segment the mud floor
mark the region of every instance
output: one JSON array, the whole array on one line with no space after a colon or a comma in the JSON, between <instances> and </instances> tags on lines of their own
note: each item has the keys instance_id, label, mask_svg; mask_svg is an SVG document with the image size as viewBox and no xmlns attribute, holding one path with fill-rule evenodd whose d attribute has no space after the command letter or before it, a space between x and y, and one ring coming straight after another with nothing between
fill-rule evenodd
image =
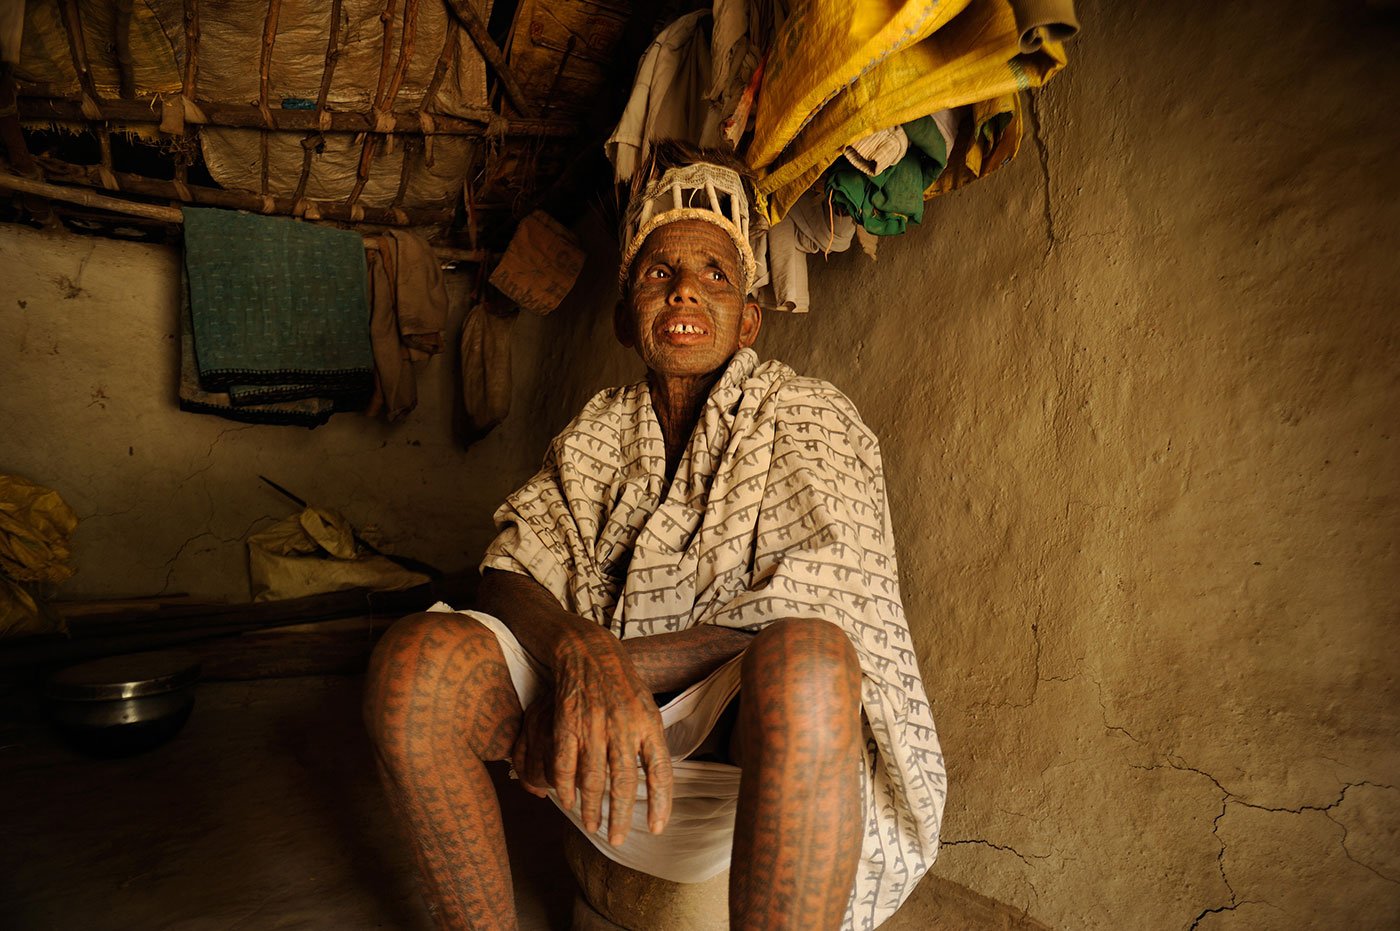
<instances>
[{"instance_id":1,"label":"mud floor","mask_svg":"<svg viewBox=\"0 0 1400 931\"><path fill-rule=\"evenodd\" d=\"M193 716L176 740L142 756L123 760L91 760L67 748L47 729L32 689L12 689L0 695L0 927L17 931L229 931L233 929L429 929L432 923L414 885L410 852L391 822L359 718L360 676L322 676L200 684ZM516 893L523 931L567 928L574 887L556 843L564 824L548 803L506 785L505 814L516 871Z\"/></svg>"}]
</instances>

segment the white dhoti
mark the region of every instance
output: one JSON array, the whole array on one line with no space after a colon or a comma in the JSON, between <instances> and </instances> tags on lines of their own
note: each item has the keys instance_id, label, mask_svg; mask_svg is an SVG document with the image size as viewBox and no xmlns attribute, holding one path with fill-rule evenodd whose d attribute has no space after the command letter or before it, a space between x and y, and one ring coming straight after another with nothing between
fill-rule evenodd
<instances>
[{"instance_id":1,"label":"white dhoti","mask_svg":"<svg viewBox=\"0 0 1400 931\"><path fill-rule=\"evenodd\" d=\"M659 707L674 771L672 814L662 835L649 833L645 774L639 771L637 799L630 830L624 844L615 848L607 839L609 800L604 796L600 830L591 833L583 827L577 797L573 808L564 808L553 789L548 796L603 854L625 866L672 882L700 883L729 868L741 770L730 764L688 759L704 742L728 704L740 691L740 655ZM478 611L456 611L440 602L429 611L460 614L480 622L497 637L522 709L535 700L545 677L541 666L528 654L510 630L496 618Z\"/></svg>"}]
</instances>

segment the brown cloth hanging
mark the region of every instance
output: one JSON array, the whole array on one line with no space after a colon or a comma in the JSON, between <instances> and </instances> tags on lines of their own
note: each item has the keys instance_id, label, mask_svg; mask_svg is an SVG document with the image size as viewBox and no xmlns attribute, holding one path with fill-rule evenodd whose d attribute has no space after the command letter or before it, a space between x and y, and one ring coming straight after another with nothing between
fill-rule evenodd
<instances>
[{"instance_id":1,"label":"brown cloth hanging","mask_svg":"<svg viewBox=\"0 0 1400 931\"><path fill-rule=\"evenodd\" d=\"M489 283L521 308L540 315L548 314L557 308L573 287L584 265L585 254L574 234L553 218L540 211L534 211L520 222L501 260L490 275Z\"/></svg>"},{"instance_id":2,"label":"brown cloth hanging","mask_svg":"<svg viewBox=\"0 0 1400 931\"><path fill-rule=\"evenodd\" d=\"M372 416L382 413L391 423L400 420L416 407L417 395L413 363L424 361L443 350L448 302L446 287L440 265L426 239L404 230L390 230L378 237L375 248L367 250L372 308L370 326L375 368L375 393L366 412Z\"/></svg>"},{"instance_id":3,"label":"brown cloth hanging","mask_svg":"<svg viewBox=\"0 0 1400 931\"><path fill-rule=\"evenodd\" d=\"M518 312L513 309L503 315L491 310L485 302L479 302L468 312L463 326L460 345L461 373L466 420L466 441L469 445L487 434L507 416L510 408L512 385L511 356L511 332Z\"/></svg>"}]
</instances>

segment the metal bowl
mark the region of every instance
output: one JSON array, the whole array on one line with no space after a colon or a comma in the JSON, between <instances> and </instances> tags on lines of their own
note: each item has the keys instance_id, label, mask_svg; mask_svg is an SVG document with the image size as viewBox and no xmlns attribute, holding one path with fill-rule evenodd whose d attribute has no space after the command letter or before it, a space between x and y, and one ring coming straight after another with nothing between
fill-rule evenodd
<instances>
[{"instance_id":1,"label":"metal bowl","mask_svg":"<svg viewBox=\"0 0 1400 931\"><path fill-rule=\"evenodd\" d=\"M194 691L200 672L198 660L193 655L178 651L163 651L104 658L64 669L51 677L45 691L48 716L58 731L76 748L88 754L106 757L134 755L152 749L172 739L186 723L194 704Z\"/></svg>"}]
</instances>

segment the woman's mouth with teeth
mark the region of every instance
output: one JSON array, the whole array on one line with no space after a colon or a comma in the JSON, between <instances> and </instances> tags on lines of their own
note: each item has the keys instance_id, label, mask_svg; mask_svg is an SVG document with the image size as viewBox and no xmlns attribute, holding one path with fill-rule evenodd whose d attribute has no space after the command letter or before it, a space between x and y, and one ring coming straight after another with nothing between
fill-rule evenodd
<instances>
[{"instance_id":1,"label":"woman's mouth with teeth","mask_svg":"<svg viewBox=\"0 0 1400 931\"><path fill-rule=\"evenodd\" d=\"M668 334L698 334L702 335L708 332L704 329L695 325L682 323L678 323L665 327L664 332Z\"/></svg>"}]
</instances>

